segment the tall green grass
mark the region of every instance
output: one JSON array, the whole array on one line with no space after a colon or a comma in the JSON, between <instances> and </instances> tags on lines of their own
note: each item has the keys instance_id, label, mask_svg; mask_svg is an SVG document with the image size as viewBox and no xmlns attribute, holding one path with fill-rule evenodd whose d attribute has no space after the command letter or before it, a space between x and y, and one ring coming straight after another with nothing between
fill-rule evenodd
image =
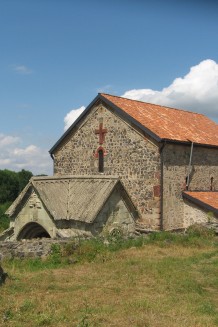
<instances>
[{"instance_id":1,"label":"tall green grass","mask_svg":"<svg viewBox=\"0 0 218 327\"><path fill-rule=\"evenodd\" d=\"M218 284L217 274L218 270L218 247L217 238L213 232L195 226L180 234L165 232L158 232L143 236L126 239L119 234L102 238L95 238L87 240L79 239L72 240L63 246L59 244L53 244L51 254L45 259L14 259L3 263L5 269L9 274L10 278L0 290L0 325L7 327L51 326L64 327L119 326L154 327L158 326L167 327L194 327L216 327L218 322L217 298Z\"/></svg>"},{"instance_id":2,"label":"tall green grass","mask_svg":"<svg viewBox=\"0 0 218 327\"><path fill-rule=\"evenodd\" d=\"M92 238L87 240L78 238L70 240L67 244L62 245L58 244L53 244L51 248L51 253L48 257L43 259L37 258L22 259L22 260L15 258L7 261L7 264L16 268L26 271L35 271L45 269L53 269L63 267L73 263L75 264L87 262L92 262L96 260L103 261L109 260L115 252L132 248L139 248L148 245L155 244L163 248L177 245L185 247L195 247L214 246L218 249L218 241L213 231L200 226L196 225L191 227L184 233L177 233L162 231L164 232L156 232L143 236L143 235L133 238L125 238L119 233L113 236L109 235L103 238L101 237Z\"/></svg>"}]
</instances>

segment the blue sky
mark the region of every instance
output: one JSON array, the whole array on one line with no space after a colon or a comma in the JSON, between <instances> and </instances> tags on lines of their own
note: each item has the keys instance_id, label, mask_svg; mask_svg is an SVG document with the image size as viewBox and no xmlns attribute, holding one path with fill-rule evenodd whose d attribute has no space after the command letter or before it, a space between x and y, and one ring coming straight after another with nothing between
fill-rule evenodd
<instances>
[{"instance_id":1,"label":"blue sky","mask_svg":"<svg viewBox=\"0 0 218 327\"><path fill-rule=\"evenodd\" d=\"M218 1L206 0L164 0L141 1L137 0L100 0L79 0L0 0L0 111L1 115L0 134L0 169L9 169L17 171L23 169L31 170L35 174L52 174L52 161L48 152L80 111L92 101L98 92L103 92L190 110L201 112L218 122Z\"/></svg>"}]
</instances>

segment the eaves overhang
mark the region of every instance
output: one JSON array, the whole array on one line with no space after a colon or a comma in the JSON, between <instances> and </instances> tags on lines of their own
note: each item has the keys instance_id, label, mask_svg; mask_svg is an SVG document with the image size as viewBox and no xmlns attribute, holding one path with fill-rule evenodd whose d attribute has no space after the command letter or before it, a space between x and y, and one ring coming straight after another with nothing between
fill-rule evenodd
<instances>
[{"instance_id":1,"label":"eaves overhang","mask_svg":"<svg viewBox=\"0 0 218 327\"><path fill-rule=\"evenodd\" d=\"M155 140L156 141L161 143L162 139L150 130L144 126L136 120L110 101L104 97L104 96L99 93L76 120L67 130L49 151L50 155L52 156L52 155L56 149L70 132L76 127L79 122L87 113L90 109L96 102L100 100L110 107L118 116L127 121L138 128L145 133Z\"/></svg>"},{"instance_id":2,"label":"eaves overhang","mask_svg":"<svg viewBox=\"0 0 218 327\"><path fill-rule=\"evenodd\" d=\"M116 105L104 96L103 94L99 93L94 99L87 107L82 113L75 121L60 138L49 151L50 155L52 156L56 149L72 130L76 128L81 120L95 104L99 101L100 101L109 107L109 109L113 112L118 116L129 123L134 127L137 128L145 134L152 138L154 140L159 143L172 143L184 145L188 145L193 141L187 140L181 140L162 138L155 133L150 129L146 127L122 109ZM218 148L218 146L216 145L198 143L195 139L193 142L196 146L211 148Z\"/></svg>"},{"instance_id":3,"label":"eaves overhang","mask_svg":"<svg viewBox=\"0 0 218 327\"><path fill-rule=\"evenodd\" d=\"M161 142L172 144L176 144L185 145L191 146L190 145L192 142L196 148L196 146L199 147L210 148L214 148L218 149L218 146L217 145L213 145L204 143L198 143L195 141L188 140L186 141L176 140L164 138L163 139L162 137Z\"/></svg>"},{"instance_id":4,"label":"eaves overhang","mask_svg":"<svg viewBox=\"0 0 218 327\"><path fill-rule=\"evenodd\" d=\"M209 204L202 201L198 199L190 194L191 193L190 191L188 195L187 192L184 192L182 193L183 197L184 198L190 201L200 207L208 211L209 213L210 211L216 214L217 216L218 214L218 209L213 206L209 205ZM213 193L212 191L211 193Z\"/></svg>"}]
</instances>

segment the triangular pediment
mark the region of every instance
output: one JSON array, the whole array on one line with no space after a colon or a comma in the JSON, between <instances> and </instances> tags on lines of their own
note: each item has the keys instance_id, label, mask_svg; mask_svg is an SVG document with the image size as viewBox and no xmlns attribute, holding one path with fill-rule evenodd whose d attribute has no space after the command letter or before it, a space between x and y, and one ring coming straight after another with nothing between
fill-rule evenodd
<instances>
[{"instance_id":1,"label":"triangular pediment","mask_svg":"<svg viewBox=\"0 0 218 327\"><path fill-rule=\"evenodd\" d=\"M128 202L127 206L133 206L133 205L123 186L117 177L73 176L63 176L61 177L39 177L32 178L28 185L8 210L7 213L10 216L15 216L19 211L25 201L26 198L30 198L31 194L35 192L47 210L54 220L73 220L88 223L92 223L115 188L119 187L119 191L125 193L125 201Z\"/></svg>"}]
</instances>

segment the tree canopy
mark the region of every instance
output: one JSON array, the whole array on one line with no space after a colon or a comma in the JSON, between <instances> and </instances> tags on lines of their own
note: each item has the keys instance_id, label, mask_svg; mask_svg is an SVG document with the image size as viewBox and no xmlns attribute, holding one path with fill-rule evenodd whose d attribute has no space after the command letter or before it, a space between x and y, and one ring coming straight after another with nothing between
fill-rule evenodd
<instances>
[{"instance_id":1,"label":"tree canopy","mask_svg":"<svg viewBox=\"0 0 218 327\"><path fill-rule=\"evenodd\" d=\"M29 180L33 175L31 172L23 169L21 171L17 172L11 171L6 169L4 170L0 170L0 204L2 204L6 202L10 202L14 201L19 194L27 184Z\"/></svg>"},{"instance_id":2,"label":"tree canopy","mask_svg":"<svg viewBox=\"0 0 218 327\"><path fill-rule=\"evenodd\" d=\"M0 170L0 234L5 228L6 230L9 226L9 222L10 222L9 218L5 213L5 212L12 202L16 199L19 194L27 184L33 175L31 172L23 169L21 171L17 172L11 171L6 169L4 170Z\"/></svg>"}]
</instances>

